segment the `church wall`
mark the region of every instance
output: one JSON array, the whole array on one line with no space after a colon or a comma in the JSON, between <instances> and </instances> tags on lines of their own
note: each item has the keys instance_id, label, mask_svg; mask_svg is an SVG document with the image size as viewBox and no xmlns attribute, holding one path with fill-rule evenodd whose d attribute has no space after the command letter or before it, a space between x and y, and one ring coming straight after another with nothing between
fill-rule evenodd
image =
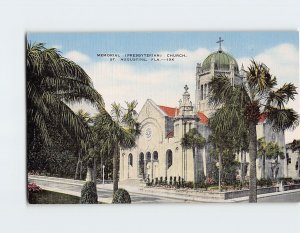
<instances>
[{"instance_id":1,"label":"church wall","mask_svg":"<svg viewBox=\"0 0 300 233\"><path fill-rule=\"evenodd\" d=\"M257 135L257 139L264 137L265 137L266 142L270 142L273 141L277 142L279 146L283 148L284 155L285 153L285 147L284 132L274 132L271 126L271 125L265 123L261 123L256 126ZM279 159L280 167L279 165L278 177L285 177L286 175L286 167L287 169L286 162L286 158L284 159ZM261 158L257 158L256 162L257 170L257 178L261 180L262 176L263 162ZM272 176L271 164L272 160L266 159L265 166L265 174L266 178L271 178ZM246 158L246 162L250 163L249 154L250 153L247 153ZM248 176L249 174L249 168L247 174Z\"/></svg>"},{"instance_id":2,"label":"church wall","mask_svg":"<svg viewBox=\"0 0 300 233\"><path fill-rule=\"evenodd\" d=\"M291 163L289 163L287 171L287 177L290 177L294 179L300 179L300 156L298 151L294 151L294 152L290 149L288 149L287 152L289 156L290 159L291 157Z\"/></svg>"}]
</instances>

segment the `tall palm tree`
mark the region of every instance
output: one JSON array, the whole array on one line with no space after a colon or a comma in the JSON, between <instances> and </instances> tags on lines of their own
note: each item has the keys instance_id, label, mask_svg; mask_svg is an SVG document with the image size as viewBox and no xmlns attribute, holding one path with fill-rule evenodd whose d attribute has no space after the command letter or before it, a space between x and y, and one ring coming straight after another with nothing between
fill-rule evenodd
<instances>
[{"instance_id":1,"label":"tall palm tree","mask_svg":"<svg viewBox=\"0 0 300 233\"><path fill-rule=\"evenodd\" d=\"M284 154L281 149L276 142L266 142L264 137L260 138L257 140L258 148L257 153L258 157L262 158L262 178L265 178L265 167L266 159L274 159L278 164L278 158L279 156L281 160L282 159L284 158Z\"/></svg>"},{"instance_id":2,"label":"tall palm tree","mask_svg":"<svg viewBox=\"0 0 300 233\"><path fill-rule=\"evenodd\" d=\"M76 166L75 174L74 179L77 179L78 177L78 172L79 174L79 179L82 179L82 159L87 152L87 141L80 139L78 143L77 154L78 152L78 160ZM92 123L92 119L90 114L81 109L76 112L77 116L87 125L88 125Z\"/></svg>"},{"instance_id":3,"label":"tall palm tree","mask_svg":"<svg viewBox=\"0 0 300 233\"><path fill-rule=\"evenodd\" d=\"M279 158L282 159L286 158L285 157L283 150L278 144L279 143L273 142L269 142L268 144L267 142L267 147L266 151L267 151L266 155L268 159L272 159L274 162L272 166L271 167L272 171L272 175L275 180L277 178L277 174L279 169Z\"/></svg>"},{"instance_id":4,"label":"tall palm tree","mask_svg":"<svg viewBox=\"0 0 300 233\"><path fill-rule=\"evenodd\" d=\"M194 172L194 186L197 180L196 173L196 171L197 168L195 158L196 150L203 149L206 143L206 139L200 134L196 128L192 128L189 132L185 134L181 140L181 146L185 149L192 149L193 156ZM204 173L203 174L204 176ZM202 177L202 174L201 175Z\"/></svg>"},{"instance_id":5,"label":"tall palm tree","mask_svg":"<svg viewBox=\"0 0 300 233\"><path fill-rule=\"evenodd\" d=\"M136 146L136 138L140 133L140 128L134 113L135 113L136 101L133 101L127 104L128 109L122 108L120 104L112 103L112 109L111 114L106 112L102 112L98 117L99 125L99 133L106 137L103 143L103 149L109 153L113 154L113 191L115 192L118 188L118 159L120 155L120 148L126 149L131 148Z\"/></svg>"},{"instance_id":6,"label":"tall palm tree","mask_svg":"<svg viewBox=\"0 0 300 233\"><path fill-rule=\"evenodd\" d=\"M210 84L210 104L216 107L233 106L230 108L226 108L228 116L226 123L221 126L222 130L229 130L232 125L238 122L242 112L243 118L247 125L249 133L249 145L250 167L250 186L249 202L257 202L256 175L257 140L256 124L258 124L260 116L264 113L267 117L267 123L271 125L273 130L280 131L293 128L299 124L298 114L292 109L286 108L286 105L291 98L293 100L296 94L296 88L292 83L287 83L276 89L277 82L276 78L269 73L269 69L262 63L258 63L253 60L247 70L245 79L241 85L232 86L231 83L227 77L223 76L214 77Z\"/></svg>"},{"instance_id":7,"label":"tall palm tree","mask_svg":"<svg viewBox=\"0 0 300 233\"><path fill-rule=\"evenodd\" d=\"M50 122L70 134L74 138L86 140L89 130L85 123L72 111L68 104L80 103L85 100L99 109L104 108L104 103L100 94L94 89L90 78L80 66L66 58L62 57L57 49L53 48L45 48L43 43L31 44L26 41L26 83L27 105L27 137L28 143L32 143L36 137L40 138L45 145L50 145L55 138L49 132L48 126ZM29 145L28 151L29 153L31 148Z\"/></svg>"},{"instance_id":8,"label":"tall palm tree","mask_svg":"<svg viewBox=\"0 0 300 233\"><path fill-rule=\"evenodd\" d=\"M223 130L221 125L226 124L228 114L228 110L224 105L222 109L217 109L209 120L209 126L211 133L208 138L209 142L213 147L212 154L217 154L218 158L219 170L219 191L221 191L222 175L223 164L222 163L224 151L229 152L238 151L240 148L239 143L243 138L244 135L240 135L245 132L241 130L237 130L236 125L242 125L241 118L239 118L239 124L232 124L229 130ZM227 106L229 109L233 106Z\"/></svg>"},{"instance_id":9,"label":"tall palm tree","mask_svg":"<svg viewBox=\"0 0 300 233\"><path fill-rule=\"evenodd\" d=\"M257 155L262 158L262 178L265 178L265 167L266 157L269 152L267 145L267 142L266 142L264 137L260 138L259 138L257 142L258 146Z\"/></svg>"}]
</instances>

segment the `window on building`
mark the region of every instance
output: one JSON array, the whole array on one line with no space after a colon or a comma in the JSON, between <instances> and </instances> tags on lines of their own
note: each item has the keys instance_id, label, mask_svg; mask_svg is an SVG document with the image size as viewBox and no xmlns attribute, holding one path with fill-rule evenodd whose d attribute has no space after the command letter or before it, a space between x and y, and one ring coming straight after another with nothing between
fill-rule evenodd
<instances>
[{"instance_id":1,"label":"window on building","mask_svg":"<svg viewBox=\"0 0 300 233\"><path fill-rule=\"evenodd\" d=\"M170 168L171 167L173 162L173 158L172 151L170 150L168 150L166 154L167 158L167 168Z\"/></svg>"},{"instance_id":2,"label":"window on building","mask_svg":"<svg viewBox=\"0 0 300 233\"><path fill-rule=\"evenodd\" d=\"M201 98L199 99L203 100L203 85L201 85L201 91L200 96Z\"/></svg>"},{"instance_id":3,"label":"window on building","mask_svg":"<svg viewBox=\"0 0 300 233\"><path fill-rule=\"evenodd\" d=\"M192 123L189 123L189 131L190 131L192 127Z\"/></svg>"},{"instance_id":4,"label":"window on building","mask_svg":"<svg viewBox=\"0 0 300 233\"><path fill-rule=\"evenodd\" d=\"M131 166L133 166L133 157L131 153L128 155L128 164Z\"/></svg>"},{"instance_id":5,"label":"window on building","mask_svg":"<svg viewBox=\"0 0 300 233\"><path fill-rule=\"evenodd\" d=\"M295 169L296 170L298 170L299 166L298 160L297 162L296 160Z\"/></svg>"},{"instance_id":6,"label":"window on building","mask_svg":"<svg viewBox=\"0 0 300 233\"><path fill-rule=\"evenodd\" d=\"M159 152L155 151L153 153L153 158L154 160L158 160L158 153Z\"/></svg>"},{"instance_id":7,"label":"window on building","mask_svg":"<svg viewBox=\"0 0 300 233\"><path fill-rule=\"evenodd\" d=\"M149 152L146 153L146 158L147 160L151 160L151 153Z\"/></svg>"},{"instance_id":8,"label":"window on building","mask_svg":"<svg viewBox=\"0 0 300 233\"><path fill-rule=\"evenodd\" d=\"M207 84L205 84L204 87L204 99L208 98L207 97Z\"/></svg>"}]
</instances>

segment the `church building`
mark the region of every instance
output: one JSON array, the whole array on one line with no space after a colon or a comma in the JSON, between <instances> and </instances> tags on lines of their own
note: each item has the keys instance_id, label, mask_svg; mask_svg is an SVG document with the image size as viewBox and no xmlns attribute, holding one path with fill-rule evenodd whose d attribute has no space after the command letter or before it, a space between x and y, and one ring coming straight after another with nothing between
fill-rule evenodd
<instances>
[{"instance_id":1,"label":"church building","mask_svg":"<svg viewBox=\"0 0 300 233\"><path fill-rule=\"evenodd\" d=\"M138 115L138 121L141 126L141 134L136 140L137 147L131 149L121 150L120 157L120 168L119 172L120 181L129 180L139 180L144 179L154 180L163 178L168 180L176 178L194 182L200 182L202 175L209 176L211 175L212 164L216 162L209 154L209 146L207 145L202 149L196 151L194 159L192 150L185 150L181 145L181 139L191 128L196 128L201 135L207 139L210 133L208 125L208 119L215 110L208 105L208 99L209 83L213 76L221 74L226 75L234 86L242 83L245 76L243 65L240 70L238 64L234 57L222 50L221 43L221 37L218 42L220 45L218 51L211 53L203 62L196 65L195 90L195 99L193 104L191 100L188 86L186 84L181 98L177 107L172 107L159 105L150 99L146 101ZM266 142L273 141L278 143L280 147L284 148L285 154L285 145L284 132L273 132L270 125L266 124L266 118L262 116L257 127L257 134L258 138L265 137ZM276 172L277 176L281 177L285 176L287 167L285 159L280 161ZM266 160L265 171L266 177L273 177L274 161ZM262 169L262 161L257 158L257 177L261 179ZM249 156L244 157L238 153L235 158L240 162L249 164ZM245 172L249 175L249 169Z\"/></svg>"}]
</instances>

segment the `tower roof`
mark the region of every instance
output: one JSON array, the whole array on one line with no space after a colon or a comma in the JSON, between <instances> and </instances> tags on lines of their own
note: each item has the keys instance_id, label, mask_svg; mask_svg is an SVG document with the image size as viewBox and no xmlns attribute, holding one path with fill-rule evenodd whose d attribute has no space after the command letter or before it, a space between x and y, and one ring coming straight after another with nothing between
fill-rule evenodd
<instances>
[{"instance_id":1,"label":"tower roof","mask_svg":"<svg viewBox=\"0 0 300 233\"><path fill-rule=\"evenodd\" d=\"M202 65L202 69L204 70L208 70L211 68L211 64L213 60L215 64L215 65L214 69L219 70L229 70L230 68L230 64L233 63L235 72L238 72L238 64L234 57L228 53L227 53L222 50L218 50L218 51L212 53L203 61Z\"/></svg>"}]
</instances>

